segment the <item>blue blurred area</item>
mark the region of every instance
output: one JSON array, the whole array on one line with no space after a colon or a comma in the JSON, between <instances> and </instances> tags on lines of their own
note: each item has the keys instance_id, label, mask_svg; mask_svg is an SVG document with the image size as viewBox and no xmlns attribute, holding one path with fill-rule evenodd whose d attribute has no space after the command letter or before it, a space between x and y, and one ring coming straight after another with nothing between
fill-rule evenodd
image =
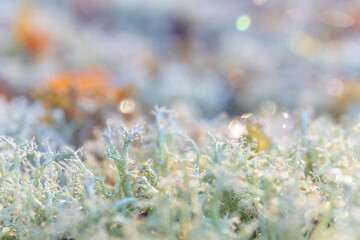
<instances>
[{"instance_id":1,"label":"blue blurred area","mask_svg":"<svg viewBox=\"0 0 360 240\"><path fill-rule=\"evenodd\" d=\"M312 107L319 111L328 111L337 116L358 102L357 91L359 77L360 49L358 42L360 30L360 3L356 1L325 0L321 1L284 1L280 0L226 1L181 1L95 0L35 1L31 2L3 0L0 4L0 80L11 89L21 89L27 93L33 88L41 89L51 77L65 72L96 68L106 69L118 86L132 86L135 90L131 97L142 110L146 111L156 104L172 107L186 105L195 115L211 117L225 111L232 115L258 109L264 101L272 101L282 108Z\"/></svg>"}]
</instances>

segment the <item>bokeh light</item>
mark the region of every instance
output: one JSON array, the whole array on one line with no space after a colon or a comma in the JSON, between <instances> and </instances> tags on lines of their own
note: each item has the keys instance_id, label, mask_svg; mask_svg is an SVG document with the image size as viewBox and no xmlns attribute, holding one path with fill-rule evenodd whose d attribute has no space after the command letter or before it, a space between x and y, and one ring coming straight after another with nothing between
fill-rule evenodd
<instances>
[{"instance_id":1,"label":"bokeh light","mask_svg":"<svg viewBox=\"0 0 360 240\"><path fill-rule=\"evenodd\" d=\"M247 134L247 130L245 125L244 125L240 122L236 120L234 120L229 124L228 131L231 138L236 139L237 139L246 134Z\"/></svg>"},{"instance_id":2,"label":"bokeh light","mask_svg":"<svg viewBox=\"0 0 360 240\"><path fill-rule=\"evenodd\" d=\"M267 1L265 0L253 0L254 4L258 5L262 5L263 4Z\"/></svg>"},{"instance_id":3,"label":"bokeh light","mask_svg":"<svg viewBox=\"0 0 360 240\"><path fill-rule=\"evenodd\" d=\"M239 17L238 17L236 21L236 28L240 31L245 31L250 27L251 23L251 18L247 15L243 15Z\"/></svg>"},{"instance_id":4,"label":"bokeh light","mask_svg":"<svg viewBox=\"0 0 360 240\"><path fill-rule=\"evenodd\" d=\"M260 109L263 115L269 117L269 116L273 116L275 113L277 109L277 106L275 102L268 100L269 101L264 101L261 105Z\"/></svg>"},{"instance_id":5,"label":"bokeh light","mask_svg":"<svg viewBox=\"0 0 360 240\"><path fill-rule=\"evenodd\" d=\"M321 11L319 14L319 18L325 23L331 26L338 27L348 27L352 26L355 22L355 20L348 14L343 12L332 10L328 10L324 11Z\"/></svg>"},{"instance_id":6,"label":"bokeh light","mask_svg":"<svg viewBox=\"0 0 360 240\"><path fill-rule=\"evenodd\" d=\"M342 81L337 79L333 79L329 81L327 85L327 90L328 94L334 97L336 97L341 96L344 90L344 85Z\"/></svg>"},{"instance_id":7,"label":"bokeh light","mask_svg":"<svg viewBox=\"0 0 360 240\"><path fill-rule=\"evenodd\" d=\"M123 100L119 103L119 108L120 112L126 114L130 114L134 112L136 107L136 104L134 100L130 98L127 98Z\"/></svg>"}]
</instances>

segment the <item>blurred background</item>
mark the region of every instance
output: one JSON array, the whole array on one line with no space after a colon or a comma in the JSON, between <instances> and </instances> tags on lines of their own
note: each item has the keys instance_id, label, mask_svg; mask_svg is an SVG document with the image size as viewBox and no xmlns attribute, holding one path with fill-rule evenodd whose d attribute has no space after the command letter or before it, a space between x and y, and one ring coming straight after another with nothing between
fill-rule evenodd
<instances>
[{"instance_id":1,"label":"blurred background","mask_svg":"<svg viewBox=\"0 0 360 240\"><path fill-rule=\"evenodd\" d=\"M23 1L1 0L0 8L0 93L4 99L1 104L20 96L31 102L40 103L45 110L41 121L54 122L59 114L68 122L77 121L85 132L112 114L119 114L124 119L131 120L142 114L148 114L154 105L165 105L181 115L205 119L211 119L224 112L233 117L248 112L264 111L270 115L281 109L289 109L311 107L317 113L328 114L338 120L347 115L358 116L360 109L360 0L301 0L229 0L225 1L203 0L196 1L188 0L105 0Z\"/></svg>"}]
</instances>

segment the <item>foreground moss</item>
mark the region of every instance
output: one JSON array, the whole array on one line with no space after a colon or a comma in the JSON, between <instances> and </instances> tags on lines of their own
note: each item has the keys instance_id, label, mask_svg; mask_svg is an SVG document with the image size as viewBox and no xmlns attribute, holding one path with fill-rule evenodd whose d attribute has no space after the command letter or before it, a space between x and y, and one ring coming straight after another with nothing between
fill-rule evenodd
<instances>
[{"instance_id":1,"label":"foreground moss","mask_svg":"<svg viewBox=\"0 0 360 240\"><path fill-rule=\"evenodd\" d=\"M287 136L286 145L275 141L260 153L255 141L251 142L246 133L237 139L228 134L209 133L207 138L198 144L184 134L170 128L172 121L168 110L159 107L156 111L156 124L145 129L140 125L131 130L122 125L115 127L110 124L104 132L105 146L105 164L92 169L88 168L86 159L82 159L81 150L76 151L69 148L66 152L56 153L45 143L39 146L33 141L21 143L2 136L0 147L0 208L1 238L6 239L158 239L358 239L360 235L360 194L358 182L360 178L359 150L360 138L352 127L341 127L326 119L320 119L294 127Z\"/></svg>"}]
</instances>

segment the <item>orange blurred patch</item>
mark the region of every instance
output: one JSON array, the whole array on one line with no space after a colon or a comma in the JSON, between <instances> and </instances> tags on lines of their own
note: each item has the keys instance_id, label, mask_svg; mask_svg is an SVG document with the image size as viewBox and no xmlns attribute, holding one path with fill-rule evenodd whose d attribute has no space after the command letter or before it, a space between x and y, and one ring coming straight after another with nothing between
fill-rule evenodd
<instances>
[{"instance_id":1,"label":"orange blurred patch","mask_svg":"<svg viewBox=\"0 0 360 240\"><path fill-rule=\"evenodd\" d=\"M37 15L32 6L26 6L22 9L21 9L15 21L14 30L14 36L16 41L29 52L31 56L36 56L44 52L44 51L50 42L50 37L45 31L35 20Z\"/></svg>"},{"instance_id":2,"label":"orange blurred patch","mask_svg":"<svg viewBox=\"0 0 360 240\"><path fill-rule=\"evenodd\" d=\"M40 92L35 93L35 97L41 99L45 106L49 108L60 108L64 109L68 116L72 118L80 118L88 115L87 110L81 109L78 103L82 102L82 108L84 104L90 106L93 114L105 106L115 106L121 100L130 95L133 91L132 87L118 87L111 81L111 77L106 71L98 69L94 69L92 70L77 72L72 72L62 73L53 77L46 81L44 89Z\"/></svg>"},{"instance_id":3,"label":"orange blurred patch","mask_svg":"<svg viewBox=\"0 0 360 240\"><path fill-rule=\"evenodd\" d=\"M98 97L102 98L107 96L107 94L111 89L109 82L109 77L107 73L103 71L91 70L93 71L79 72L75 72L63 73L48 79L46 89L57 94L70 94L71 92L75 93L78 98L87 97Z\"/></svg>"}]
</instances>

